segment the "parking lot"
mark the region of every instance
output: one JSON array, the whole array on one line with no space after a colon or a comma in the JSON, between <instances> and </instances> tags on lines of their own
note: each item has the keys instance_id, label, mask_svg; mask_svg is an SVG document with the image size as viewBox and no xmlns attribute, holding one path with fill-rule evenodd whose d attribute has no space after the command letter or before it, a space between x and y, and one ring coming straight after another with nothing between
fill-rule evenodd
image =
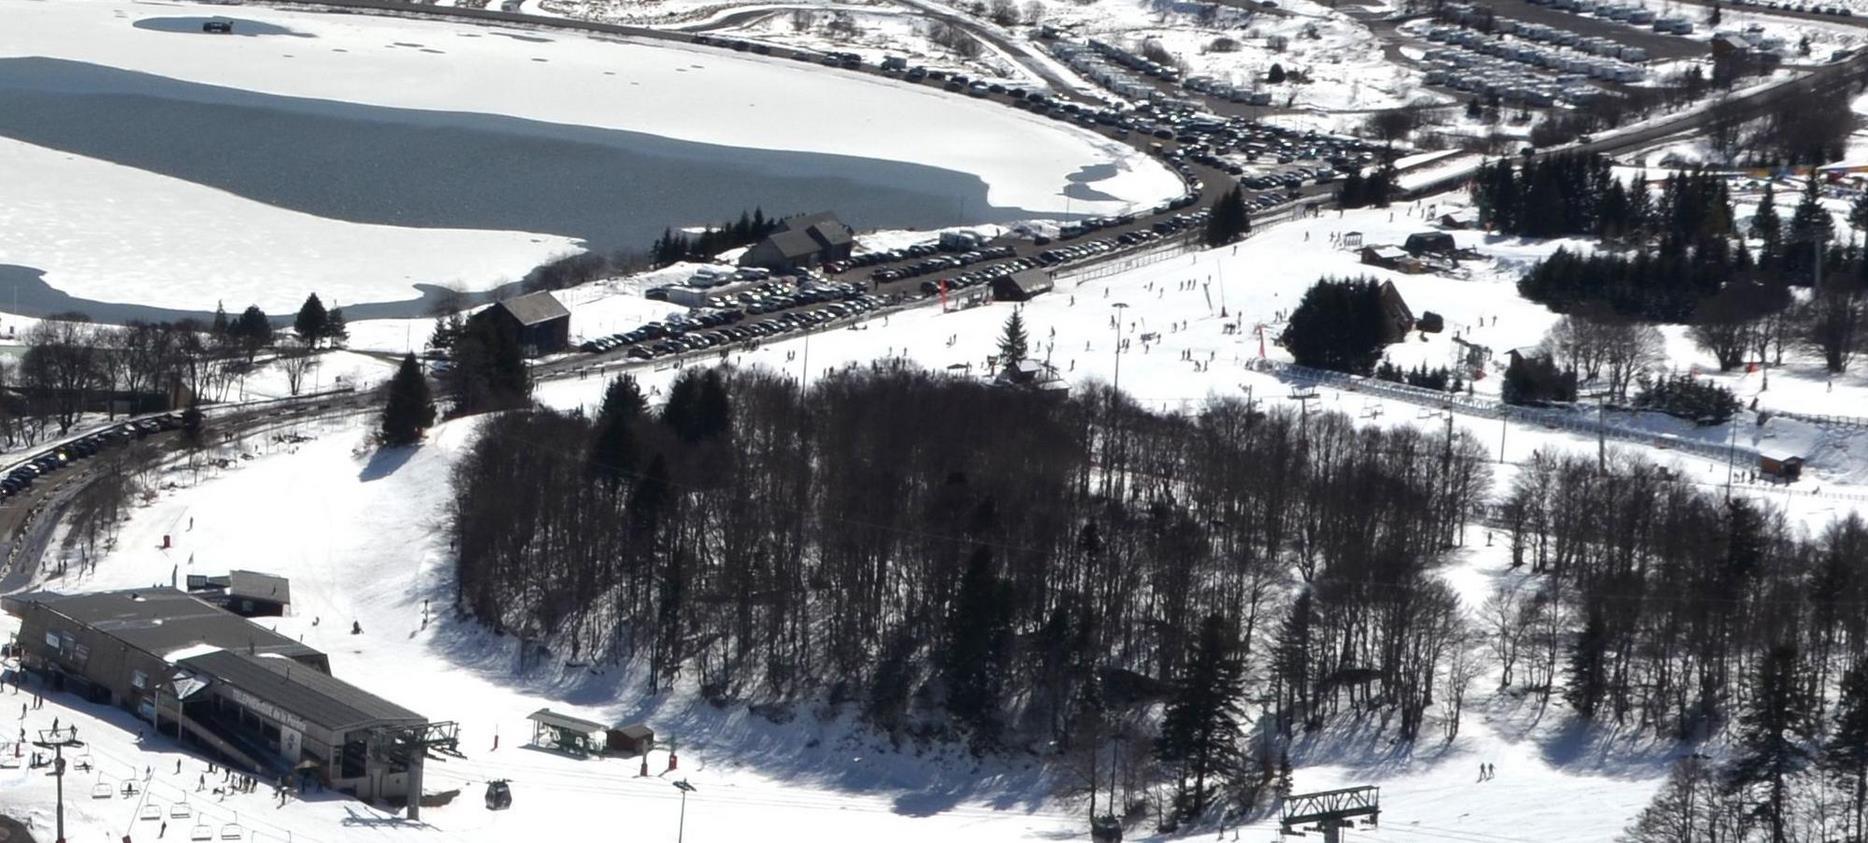
<instances>
[{"instance_id":1,"label":"parking lot","mask_svg":"<svg viewBox=\"0 0 1868 843\"><path fill-rule=\"evenodd\" d=\"M164 431L179 429L183 423L178 413L166 413L137 420L127 421L67 442L45 448L18 465L0 480L0 499L11 498L28 490L34 483L67 467L73 463L95 455L101 451Z\"/></svg>"}]
</instances>

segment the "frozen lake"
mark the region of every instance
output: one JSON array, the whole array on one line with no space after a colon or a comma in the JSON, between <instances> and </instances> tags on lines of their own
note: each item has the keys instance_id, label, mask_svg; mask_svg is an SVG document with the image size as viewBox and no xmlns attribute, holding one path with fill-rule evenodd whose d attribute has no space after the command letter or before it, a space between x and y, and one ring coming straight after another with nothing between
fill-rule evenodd
<instances>
[{"instance_id":1,"label":"frozen lake","mask_svg":"<svg viewBox=\"0 0 1868 843\"><path fill-rule=\"evenodd\" d=\"M1174 175L1145 155L1104 137L993 104L878 77L677 46L445 22L241 7L233 36L200 33L201 21L234 9L200 5L0 0L0 154L0 263L25 312L102 311L105 303L196 313L253 303L278 314L314 291L358 317L414 314L431 286L486 292L514 282L542 261L580 249L642 251L666 228L721 223L757 206L771 216L830 209L860 229L930 228L964 223L1112 213L1179 193Z\"/></svg>"}]
</instances>

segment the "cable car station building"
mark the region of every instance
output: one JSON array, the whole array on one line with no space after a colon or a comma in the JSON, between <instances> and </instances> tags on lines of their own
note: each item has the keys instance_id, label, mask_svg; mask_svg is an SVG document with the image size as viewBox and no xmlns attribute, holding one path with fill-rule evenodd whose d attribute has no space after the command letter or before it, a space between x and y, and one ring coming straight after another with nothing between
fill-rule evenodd
<instances>
[{"instance_id":1,"label":"cable car station building","mask_svg":"<svg viewBox=\"0 0 1868 843\"><path fill-rule=\"evenodd\" d=\"M289 778L302 786L313 783L367 800L409 801L412 817L418 814L422 761L429 746L453 747L454 723L438 723L331 676L327 655L172 587L65 595L43 590L4 598L4 610L22 620L17 646L22 664L56 688L71 691L91 701L128 709L163 733L270 783Z\"/></svg>"}]
</instances>

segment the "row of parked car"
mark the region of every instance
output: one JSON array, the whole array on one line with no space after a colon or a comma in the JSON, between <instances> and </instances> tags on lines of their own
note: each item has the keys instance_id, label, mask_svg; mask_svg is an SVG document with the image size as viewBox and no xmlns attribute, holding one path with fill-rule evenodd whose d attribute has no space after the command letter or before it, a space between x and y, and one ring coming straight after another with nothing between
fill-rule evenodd
<instances>
[{"instance_id":1,"label":"row of parked car","mask_svg":"<svg viewBox=\"0 0 1868 843\"><path fill-rule=\"evenodd\" d=\"M1733 0L1734 5L1762 7L1778 10L1846 17L1853 17L1852 10L1846 6L1813 4L1802 2L1789 2L1777 0Z\"/></svg>"},{"instance_id":2,"label":"row of parked car","mask_svg":"<svg viewBox=\"0 0 1868 843\"><path fill-rule=\"evenodd\" d=\"M883 305L882 299L868 295L860 295L853 298L832 302L822 307L805 310L794 310L768 320L714 328L710 330L691 329L657 341L642 343L630 348L626 354L629 358L645 360L769 337L781 336L872 310Z\"/></svg>"},{"instance_id":3,"label":"row of parked car","mask_svg":"<svg viewBox=\"0 0 1868 843\"><path fill-rule=\"evenodd\" d=\"M60 469L75 461L95 455L101 450L162 431L180 428L183 422L178 414L170 413L134 421L127 421L49 449L14 469L0 480L0 497L11 497L24 491L37 479Z\"/></svg>"},{"instance_id":4,"label":"row of parked car","mask_svg":"<svg viewBox=\"0 0 1868 843\"><path fill-rule=\"evenodd\" d=\"M908 265L881 269L871 275L875 282L890 282L972 265L979 262L1012 257L1016 253L1011 246L994 246L953 255L943 255L927 257Z\"/></svg>"},{"instance_id":5,"label":"row of parked car","mask_svg":"<svg viewBox=\"0 0 1868 843\"><path fill-rule=\"evenodd\" d=\"M943 279L922 282L918 288L923 295L932 296L940 293L943 281L948 291L952 291L990 284L997 279L1009 276L1019 271L1040 266L1039 261L1033 257L1023 257L1017 259L962 273Z\"/></svg>"},{"instance_id":6,"label":"row of parked car","mask_svg":"<svg viewBox=\"0 0 1868 843\"><path fill-rule=\"evenodd\" d=\"M586 341L579 348L587 353L600 353L638 344L677 339L688 334L737 324L750 315L762 315L815 304L847 302L864 298L862 286L847 282L812 284L795 288L776 282L768 282L753 289L736 294L723 307L699 312L692 315L672 317L665 322L650 322L632 330Z\"/></svg>"}]
</instances>

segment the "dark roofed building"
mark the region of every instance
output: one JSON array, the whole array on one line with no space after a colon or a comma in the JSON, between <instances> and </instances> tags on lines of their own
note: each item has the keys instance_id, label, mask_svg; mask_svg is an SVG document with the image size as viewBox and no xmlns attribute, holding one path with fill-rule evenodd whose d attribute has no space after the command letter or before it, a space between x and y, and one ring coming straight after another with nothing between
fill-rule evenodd
<instances>
[{"instance_id":1,"label":"dark roofed building","mask_svg":"<svg viewBox=\"0 0 1868 843\"><path fill-rule=\"evenodd\" d=\"M1042 293L1053 289L1053 282L1047 270L1036 268L1031 268L996 278L991 282L995 299L1002 301L1025 302Z\"/></svg>"},{"instance_id":2,"label":"dark roofed building","mask_svg":"<svg viewBox=\"0 0 1868 843\"><path fill-rule=\"evenodd\" d=\"M772 234L749 247L740 257L739 264L783 272L820 265L825 262L850 258L855 241L851 229L827 211L812 214L790 217L780 221Z\"/></svg>"},{"instance_id":3,"label":"dark roofed building","mask_svg":"<svg viewBox=\"0 0 1868 843\"><path fill-rule=\"evenodd\" d=\"M501 301L473 315L472 319L493 319L516 335L519 344L529 356L559 353L568 349L570 312L549 292L540 291Z\"/></svg>"},{"instance_id":4,"label":"dark roofed building","mask_svg":"<svg viewBox=\"0 0 1868 843\"><path fill-rule=\"evenodd\" d=\"M1379 289L1383 313L1383 341L1389 343L1399 342L1404 339L1415 323L1414 316L1392 281L1384 281Z\"/></svg>"},{"instance_id":5,"label":"dark roofed building","mask_svg":"<svg viewBox=\"0 0 1868 843\"><path fill-rule=\"evenodd\" d=\"M1417 256L1424 254L1449 255L1457 251L1456 242L1452 235L1446 232L1423 232L1408 235L1403 247L1409 254Z\"/></svg>"},{"instance_id":6,"label":"dark roofed building","mask_svg":"<svg viewBox=\"0 0 1868 843\"><path fill-rule=\"evenodd\" d=\"M22 618L21 638L25 641L30 634L87 632L102 635L159 658L191 648L210 647L286 657L328 672L328 658L322 653L295 640L266 629L187 593L168 588L152 588L65 595L47 591L33 592L6 598L8 612Z\"/></svg>"},{"instance_id":7,"label":"dark roofed building","mask_svg":"<svg viewBox=\"0 0 1868 843\"><path fill-rule=\"evenodd\" d=\"M186 582L187 590L192 594L244 617L271 616L283 616L291 601L288 578L252 571L236 570L224 576L188 575Z\"/></svg>"},{"instance_id":8,"label":"dark roofed building","mask_svg":"<svg viewBox=\"0 0 1868 843\"><path fill-rule=\"evenodd\" d=\"M608 731L606 750L611 754L628 755L642 755L652 750L654 746L654 732L644 724L627 724L613 727Z\"/></svg>"},{"instance_id":9,"label":"dark roofed building","mask_svg":"<svg viewBox=\"0 0 1868 843\"><path fill-rule=\"evenodd\" d=\"M4 598L5 610L21 619L18 651L22 667L41 676L51 688L75 691L92 702L118 706L233 769L271 780L297 775L364 799L405 798L421 792L421 743L439 724L331 676L326 655L189 594L168 587L66 595L40 591ZM269 595L285 581L253 572L234 572L222 588Z\"/></svg>"},{"instance_id":10,"label":"dark roofed building","mask_svg":"<svg viewBox=\"0 0 1868 843\"><path fill-rule=\"evenodd\" d=\"M251 656L229 650L218 650L182 659L177 664L206 675L213 681L239 690L315 726L337 734L355 728L387 723L425 723L421 715L383 699L320 671L310 670L287 659L265 656Z\"/></svg>"}]
</instances>

